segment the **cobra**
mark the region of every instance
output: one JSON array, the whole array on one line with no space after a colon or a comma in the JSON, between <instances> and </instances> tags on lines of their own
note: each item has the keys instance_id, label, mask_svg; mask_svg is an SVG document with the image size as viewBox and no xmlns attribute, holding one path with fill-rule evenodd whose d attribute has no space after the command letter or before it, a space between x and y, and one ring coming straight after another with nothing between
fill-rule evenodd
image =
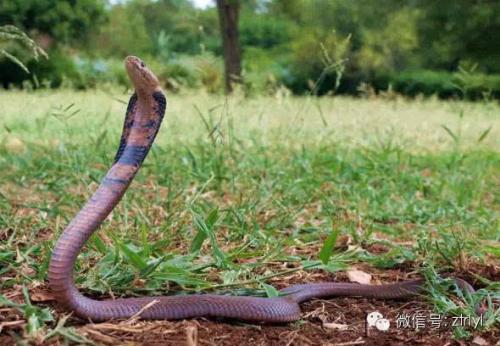
<instances>
[{"instance_id":1,"label":"cobra","mask_svg":"<svg viewBox=\"0 0 500 346\"><path fill-rule=\"evenodd\" d=\"M125 67L135 90L129 101L119 147L112 165L95 192L64 230L54 247L49 268L49 284L59 303L83 318L95 321L128 318L139 313L142 319L181 319L199 317L220 317L257 322L288 322L300 319L300 303L313 298L321 298L337 296L352 296L385 299L396 299L409 297L421 292L424 280L415 280L382 285L366 285L351 283L320 283L295 285L282 289L280 296L271 298L206 294L129 298L99 301L83 296L74 285L73 268L78 255L87 240L99 227L108 215L119 202L137 173L146 157L161 126L166 107L166 98L154 73L137 57L130 56L125 59ZM460 287L469 291L474 291L472 287L463 280L455 279Z\"/></svg>"}]
</instances>

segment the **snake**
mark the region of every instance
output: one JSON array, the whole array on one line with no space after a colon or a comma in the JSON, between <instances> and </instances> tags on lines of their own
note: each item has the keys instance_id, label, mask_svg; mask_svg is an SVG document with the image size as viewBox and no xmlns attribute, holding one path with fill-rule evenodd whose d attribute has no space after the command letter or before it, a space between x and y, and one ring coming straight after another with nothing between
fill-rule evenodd
<instances>
[{"instance_id":1,"label":"snake","mask_svg":"<svg viewBox=\"0 0 500 346\"><path fill-rule=\"evenodd\" d=\"M117 152L113 162L97 189L63 231L54 246L49 265L48 281L57 303L81 318L93 321L104 321L118 319L125 319L138 316L143 319L154 319L175 320L200 317L232 319L253 322L285 323L298 320L301 316L300 303L315 298L342 297L361 297L379 299L404 299L421 293L425 283L425 279L418 279L378 285L336 282L296 284L279 290L277 296L267 297L242 296L218 294L188 294L164 296L153 296L99 300L95 300L85 296L76 288L73 276L73 272L77 256L88 239L99 227L119 202L138 172L158 133L165 113L167 102L158 78L138 57L128 56L124 63L128 76L135 90L128 103L123 129ZM471 285L463 280L456 278L456 285L470 292L474 290Z\"/></svg>"}]
</instances>

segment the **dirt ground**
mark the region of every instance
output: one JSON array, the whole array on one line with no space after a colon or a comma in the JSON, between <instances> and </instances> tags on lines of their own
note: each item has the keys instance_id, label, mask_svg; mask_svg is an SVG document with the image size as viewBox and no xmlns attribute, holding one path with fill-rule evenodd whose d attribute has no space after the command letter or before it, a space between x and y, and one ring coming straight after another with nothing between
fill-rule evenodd
<instances>
[{"instance_id":1,"label":"dirt ground","mask_svg":"<svg viewBox=\"0 0 500 346\"><path fill-rule=\"evenodd\" d=\"M255 325L200 319L173 322L159 321L149 322L141 321L131 324L125 322L115 323L86 324L75 319L70 321L79 332L97 344L110 345L270 345L419 345L499 345L500 335L499 330L474 333L474 338L467 340L454 340L452 336L454 326L443 327L439 329L429 326L428 320L425 328L417 331L414 327L404 328L396 326L396 319L402 314L412 315L420 311L428 316L430 312L428 305L416 302L375 302L364 299L342 298L328 301L318 300L303 305L303 320L297 323L284 325ZM391 322L389 331L383 332L371 328L367 333L365 320L367 312L378 311ZM15 341L10 335L0 335L0 345L15 345ZM60 345L62 340L53 340L47 345Z\"/></svg>"},{"instance_id":2,"label":"dirt ground","mask_svg":"<svg viewBox=\"0 0 500 346\"><path fill-rule=\"evenodd\" d=\"M249 324L238 322L200 318L182 321L122 321L94 324L70 316L65 326L72 326L82 335L99 345L296 345L463 345L500 345L500 328L492 328L488 331L477 330L473 325L480 322L444 316L431 316L433 307L419 299L408 301L388 301L354 298L336 298L325 300L315 300L302 304L302 320L296 323L277 325ZM379 311L391 323L388 331L380 331L373 327L368 329L366 321L367 313ZM16 342L11 333L17 330L20 334L23 323L13 324L9 327L4 328L0 335L0 345L12 345ZM345 275L341 273L334 275L317 272L308 277L312 281L323 281L327 280L346 281ZM400 270L387 270L380 273L385 282L400 280L409 276ZM49 293L43 286L32 292L32 298L46 301L42 303L53 307ZM472 335L469 339L454 339L453 334L457 326L467 326ZM498 268L482 267L481 274L493 280L498 280ZM0 309L1 323L7 320L15 321L15 317L10 309ZM63 339L53 338L42 344L52 345L64 344ZM286 284L305 279L301 277L288 279ZM274 283L277 287L284 286L284 282L278 281ZM61 317L64 311L57 309L56 316ZM417 330L417 324L423 324ZM465 279L471 280L466 274Z\"/></svg>"},{"instance_id":3,"label":"dirt ground","mask_svg":"<svg viewBox=\"0 0 500 346\"><path fill-rule=\"evenodd\" d=\"M129 328L123 327L123 331L115 325L107 324L79 327L88 337L105 344L135 343L147 345L310 345L458 345L470 345L471 341L457 341L452 339L452 327L436 330L427 327L419 332L412 328L404 329L395 327L397 316L403 312L411 314L421 311L429 311L429 307L424 304L412 302L401 303L393 302L371 302L367 300L345 299L339 299L332 301L317 300L303 305L304 320L298 323L286 325L247 325L236 323L220 322L201 319L178 322L141 322ZM365 322L366 314L373 311L378 311L392 322L388 332L381 332L375 329L367 332ZM478 333L474 339L480 345L495 345L496 340L500 340L499 330L482 333Z\"/></svg>"}]
</instances>

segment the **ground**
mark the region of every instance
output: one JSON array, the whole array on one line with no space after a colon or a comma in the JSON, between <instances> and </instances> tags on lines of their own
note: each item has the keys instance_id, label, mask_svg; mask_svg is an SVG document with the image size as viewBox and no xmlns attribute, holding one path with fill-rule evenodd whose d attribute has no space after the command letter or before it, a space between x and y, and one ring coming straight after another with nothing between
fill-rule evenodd
<instances>
[{"instance_id":1,"label":"ground","mask_svg":"<svg viewBox=\"0 0 500 346\"><path fill-rule=\"evenodd\" d=\"M69 315L56 305L46 282L48 260L56 237L95 189L114 156L128 95L117 90L78 92L64 91L8 92L0 96L0 154L0 344L26 343L45 344L218 344L297 345L320 344L342 345L403 344L442 345L466 344L493 345L499 338L498 327L500 146L499 107L494 101L472 103L431 99L408 100L393 94L370 99L291 97L279 94L269 97L245 98L239 95L229 99L200 93L170 96L166 122L150 155L122 202L84 248L76 268L77 287L94 298L199 292L254 295L272 294L269 284L279 289L292 283L357 280L352 270L363 272L372 285L425 276L427 293L410 301L383 301L349 298L314 300L302 305L302 320L286 325L266 325L202 319L175 322L115 321L96 325ZM479 292L463 298L448 280L440 280L438 274L452 273L472 283ZM365 317L376 310L392 323L388 332L365 329ZM397 326L404 316L426 318L425 328ZM485 301L481 324L475 327L475 305ZM431 314L439 314L442 328L436 328L436 315L431 323Z\"/></svg>"},{"instance_id":2,"label":"ground","mask_svg":"<svg viewBox=\"0 0 500 346\"><path fill-rule=\"evenodd\" d=\"M234 345L241 344L264 345L402 345L409 344L432 345L477 345L496 345L500 337L498 329L474 332L474 337L464 340L457 339L454 334L460 325L466 325L470 322L447 316L432 320L433 306L419 299L407 301L376 301L367 299L345 298L326 300L315 300L302 305L302 318L299 322L280 325L248 324L231 321L211 320L202 318L183 321L125 321L91 324L76 318L70 318L68 322L81 336L98 344L112 345L117 344L172 345ZM383 332L373 329L367 330L365 321L367 312L378 311L392 323L388 332ZM347 281L345 275L326 275L320 272L310 273L307 280L322 281ZM421 316L426 326L420 330L410 321L409 325L397 324L405 316ZM379 274L386 280L393 281L406 277L405 272L398 270L389 270ZM491 272L483 274L498 282L498 268L489 268L496 271L497 277L492 277L495 273ZM7 344L14 344L14 339L6 335L0 340ZM45 293L45 299L53 297L44 289L37 289L38 294ZM60 343L60 338L46 343L56 345ZM294 281L301 281L305 278L290 278ZM63 317L64 311L59 310L57 314ZM22 323L15 328L22 328Z\"/></svg>"}]
</instances>

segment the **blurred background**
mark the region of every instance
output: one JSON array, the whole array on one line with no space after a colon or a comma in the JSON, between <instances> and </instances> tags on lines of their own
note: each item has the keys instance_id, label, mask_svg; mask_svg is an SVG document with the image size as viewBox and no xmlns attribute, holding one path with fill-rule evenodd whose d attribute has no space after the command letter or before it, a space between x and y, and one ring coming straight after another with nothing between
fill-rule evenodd
<instances>
[{"instance_id":1,"label":"blurred background","mask_svg":"<svg viewBox=\"0 0 500 346\"><path fill-rule=\"evenodd\" d=\"M171 92L202 88L211 93L222 93L224 89L224 48L222 31L233 28L237 35L235 43L242 54L236 54L236 80L245 94L272 94L279 90L287 90L294 94L374 94L384 91L393 91L406 95L436 95L442 98L457 97L479 99L500 97L500 2L489 0L436 1L432 0L359 0L355 1L325 0L212 0L1 0L0 5L0 26L4 26L0 36L0 84L5 88L67 88L82 89L111 87L128 83L121 62L126 55L133 54L144 58ZM6 34L4 25L13 25L23 31L48 53L47 58L42 55L35 59L28 43ZM225 15L235 20L221 25L223 6L229 7Z\"/></svg>"}]
</instances>

